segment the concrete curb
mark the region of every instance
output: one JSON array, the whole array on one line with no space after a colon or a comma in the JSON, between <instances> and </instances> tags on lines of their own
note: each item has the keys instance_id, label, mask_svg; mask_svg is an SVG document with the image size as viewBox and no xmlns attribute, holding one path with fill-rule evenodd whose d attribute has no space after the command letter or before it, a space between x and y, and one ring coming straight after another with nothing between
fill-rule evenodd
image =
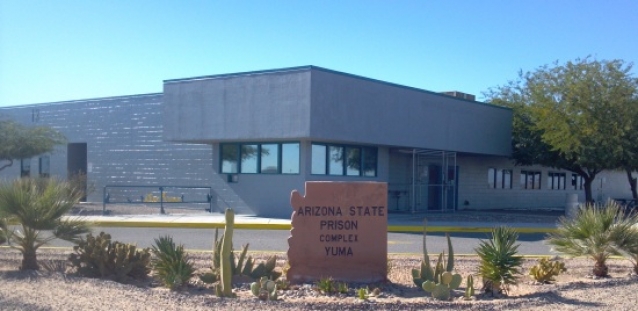
<instances>
[{"instance_id":1,"label":"concrete curb","mask_svg":"<svg viewBox=\"0 0 638 311\"><path fill-rule=\"evenodd\" d=\"M224 223L220 222L209 223L197 222L162 222L140 221L92 221L91 224L97 227L125 227L158 228L178 228L205 229L224 228ZM490 233L493 227L467 227L445 226L427 226L427 232L449 232L472 233ZM273 224L263 223L235 223L235 229L260 230L290 230L292 225L277 223ZM412 232L419 233L423 231L423 226L393 225L388 225L387 232ZM510 227L520 233L550 233L555 231L555 228L537 227Z\"/></svg>"}]
</instances>

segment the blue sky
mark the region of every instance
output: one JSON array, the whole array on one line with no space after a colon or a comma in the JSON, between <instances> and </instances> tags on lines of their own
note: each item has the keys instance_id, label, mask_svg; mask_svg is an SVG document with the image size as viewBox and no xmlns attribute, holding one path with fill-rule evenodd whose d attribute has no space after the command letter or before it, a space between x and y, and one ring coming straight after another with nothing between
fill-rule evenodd
<instances>
[{"instance_id":1,"label":"blue sky","mask_svg":"<svg viewBox=\"0 0 638 311\"><path fill-rule=\"evenodd\" d=\"M515 78L519 70L527 71L555 61L563 62L590 55L598 59L622 59L628 62L638 61L638 1L489 1L373 1L325 1L166 1L162 0L112 1L60 0L55 1L1 0L0 5L0 106L7 106L112 96L162 92L162 80L169 79L307 65L314 65L358 75L433 91L455 90L475 94L482 100L481 92Z\"/></svg>"}]
</instances>

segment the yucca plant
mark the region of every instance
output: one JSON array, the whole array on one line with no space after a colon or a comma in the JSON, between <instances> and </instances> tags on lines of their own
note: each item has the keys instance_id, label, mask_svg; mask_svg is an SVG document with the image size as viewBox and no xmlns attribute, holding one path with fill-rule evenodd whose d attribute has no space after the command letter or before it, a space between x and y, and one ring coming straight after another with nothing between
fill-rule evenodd
<instances>
[{"instance_id":1,"label":"yucca plant","mask_svg":"<svg viewBox=\"0 0 638 311\"><path fill-rule=\"evenodd\" d=\"M482 278L483 282L483 291L493 293L507 293L509 285L517 284L516 275L520 273L520 268L522 264L522 256L517 256L519 244L515 244L518 237L518 235L513 229L503 226L492 229L492 239L487 241L481 240L479 246L475 249L480 259L479 274Z\"/></svg>"},{"instance_id":2,"label":"yucca plant","mask_svg":"<svg viewBox=\"0 0 638 311\"><path fill-rule=\"evenodd\" d=\"M195 268L187 256L182 245L176 246L171 236L164 236L154 240L156 244L152 246L152 252L155 256L152 260L152 265L155 273L163 284L169 289L174 290L184 287L194 274Z\"/></svg>"},{"instance_id":3,"label":"yucca plant","mask_svg":"<svg viewBox=\"0 0 638 311\"><path fill-rule=\"evenodd\" d=\"M5 221L19 224L19 230L7 230L6 222L3 230L3 234L11 247L19 249L23 256L20 270L39 270L36 253L38 248L57 238L73 242L79 241L81 235L89 231L86 223L76 219L69 219L63 220L62 216L68 212L74 205L78 203L82 193L68 183L54 179L38 179L22 178L11 182L0 184L0 214L6 217ZM49 231L52 233L44 235L43 231Z\"/></svg>"},{"instance_id":4,"label":"yucca plant","mask_svg":"<svg viewBox=\"0 0 638 311\"><path fill-rule=\"evenodd\" d=\"M582 207L574 219L561 218L556 231L549 234L546 240L548 244L553 246L553 250L569 256L586 256L594 260L593 275L601 277L608 276L608 268L605 261L612 255L621 255L638 243L638 231L633 228L638 222L638 215L627 215L615 201L609 201L603 206L593 204Z\"/></svg>"}]
</instances>

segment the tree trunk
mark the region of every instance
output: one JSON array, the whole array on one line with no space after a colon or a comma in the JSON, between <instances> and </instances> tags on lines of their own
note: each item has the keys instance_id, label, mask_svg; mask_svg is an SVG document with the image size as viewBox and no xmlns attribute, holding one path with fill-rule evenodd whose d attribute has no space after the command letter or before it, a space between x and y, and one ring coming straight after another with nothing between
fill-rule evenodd
<instances>
[{"instance_id":1,"label":"tree trunk","mask_svg":"<svg viewBox=\"0 0 638 311\"><path fill-rule=\"evenodd\" d=\"M36 253L36 249L28 248L23 250L23 255L22 264L20 268L20 270L39 270L39 267L37 261Z\"/></svg>"},{"instance_id":2,"label":"tree trunk","mask_svg":"<svg viewBox=\"0 0 638 311\"><path fill-rule=\"evenodd\" d=\"M608 267L607 267L605 262L604 261L602 262L596 261L594 266L593 269L593 274L598 277L604 277L608 276Z\"/></svg>"},{"instance_id":3,"label":"tree trunk","mask_svg":"<svg viewBox=\"0 0 638 311\"><path fill-rule=\"evenodd\" d=\"M596 202L593 200L592 189L593 177L587 176L583 176L584 178L585 202L589 204L592 204Z\"/></svg>"},{"instance_id":4,"label":"tree trunk","mask_svg":"<svg viewBox=\"0 0 638 311\"><path fill-rule=\"evenodd\" d=\"M636 183L637 179L632 176L632 172L631 169L626 168L625 170L627 175L628 181L630 185L632 196L632 197L634 200L638 200L638 195L636 187Z\"/></svg>"}]
</instances>

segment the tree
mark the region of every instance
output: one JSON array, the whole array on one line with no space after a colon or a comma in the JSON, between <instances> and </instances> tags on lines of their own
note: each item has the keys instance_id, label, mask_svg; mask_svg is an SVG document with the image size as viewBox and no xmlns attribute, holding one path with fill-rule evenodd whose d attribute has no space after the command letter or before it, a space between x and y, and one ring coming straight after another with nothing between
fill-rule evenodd
<instances>
[{"instance_id":1,"label":"tree","mask_svg":"<svg viewBox=\"0 0 638 311\"><path fill-rule=\"evenodd\" d=\"M9 162L0 166L0 171L12 165L15 159L27 159L44 153L51 152L56 145L62 144L66 141L64 136L59 132L49 127L42 126L34 127L27 127L10 120L0 120L0 161L4 161Z\"/></svg>"},{"instance_id":2,"label":"tree","mask_svg":"<svg viewBox=\"0 0 638 311\"><path fill-rule=\"evenodd\" d=\"M581 209L574 219L561 218L556 231L549 234L546 240L548 244L553 246L553 250L572 256L586 256L594 261L593 274L597 276L603 277L608 275L607 259L614 255L619 256L635 250L638 239L638 230L634 229L638 222L638 214L626 214L620 206L613 201L608 201L605 206L587 205Z\"/></svg>"},{"instance_id":3,"label":"tree","mask_svg":"<svg viewBox=\"0 0 638 311\"><path fill-rule=\"evenodd\" d=\"M90 231L85 223L77 220L61 219L79 200L82 193L68 183L54 179L41 179L21 178L11 182L6 182L0 185L0 214L3 225L0 229L0 236L5 237L11 246L20 250L23 256L20 270L39 270L36 254L38 248L57 238L74 242L79 241L80 235ZM8 230L6 223L18 223L21 230ZM44 234L43 231L50 231L50 234Z\"/></svg>"},{"instance_id":4,"label":"tree","mask_svg":"<svg viewBox=\"0 0 638 311\"><path fill-rule=\"evenodd\" d=\"M632 175L633 171L638 171L638 97L637 95L632 104L632 109L618 118L625 119L622 123L633 130L625 131L624 136L620 138L623 146L622 152L617 159L617 167L620 169L625 171L630 187L633 199L638 200L637 182L637 178Z\"/></svg>"},{"instance_id":5,"label":"tree","mask_svg":"<svg viewBox=\"0 0 638 311\"><path fill-rule=\"evenodd\" d=\"M583 177L586 201L593 202L591 186L596 175L605 169L624 169L631 146L635 147L636 141L628 138L634 130L635 118L630 117L638 115L635 99L638 92L638 80L630 75L632 65L619 60L601 61L586 58L568 62L562 65L543 66L532 72L520 73L518 79L506 85L490 89L485 95L488 102L512 108L514 113L513 124L513 159L520 165L532 165L537 164L571 171Z\"/></svg>"}]
</instances>

